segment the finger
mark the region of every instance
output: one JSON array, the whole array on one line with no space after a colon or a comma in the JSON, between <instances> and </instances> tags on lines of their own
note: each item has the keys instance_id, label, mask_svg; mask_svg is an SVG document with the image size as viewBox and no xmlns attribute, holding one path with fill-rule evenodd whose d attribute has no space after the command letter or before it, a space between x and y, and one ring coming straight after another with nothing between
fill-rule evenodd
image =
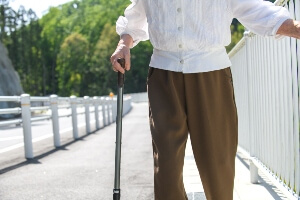
<instances>
[{"instance_id":1,"label":"finger","mask_svg":"<svg viewBox=\"0 0 300 200\"><path fill-rule=\"evenodd\" d=\"M113 55L112 57L111 55L110 62L111 62L113 71L118 72L117 67L119 63L117 61L117 55Z\"/></svg>"},{"instance_id":2,"label":"finger","mask_svg":"<svg viewBox=\"0 0 300 200\"><path fill-rule=\"evenodd\" d=\"M111 63L114 64L114 62L116 62L118 58L124 57L123 56L123 54L119 52L116 52L113 54L112 55L110 58Z\"/></svg>"},{"instance_id":3,"label":"finger","mask_svg":"<svg viewBox=\"0 0 300 200\"><path fill-rule=\"evenodd\" d=\"M118 56L116 55L112 55L110 59L111 64L114 65L114 64L117 60Z\"/></svg>"},{"instance_id":4,"label":"finger","mask_svg":"<svg viewBox=\"0 0 300 200\"><path fill-rule=\"evenodd\" d=\"M118 62L114 62L113 67L113 69L117 71L118 73L118 71L124 74L125 72L125 71Z\"/></svg>"},{"instance_id":5,"label":"finger","mask_svg":"<svg viewBox=\"0 0 300 200\"><path fill-rule=\"evenodd\" d=\"M110 58L110 61L113 66L115 60L115 56L113 54Z\"/></svg>"},{"instance_id":6,"label":"finger","mask_svg":"<svg viewBox=\"0 0 300 200\"><path fill-rule=\"evenodd\" d=\"M130 53L129 53L125 55L125 68L127 71L130 70L131 62L130 57Z\"/></svg>"}]
</instances>

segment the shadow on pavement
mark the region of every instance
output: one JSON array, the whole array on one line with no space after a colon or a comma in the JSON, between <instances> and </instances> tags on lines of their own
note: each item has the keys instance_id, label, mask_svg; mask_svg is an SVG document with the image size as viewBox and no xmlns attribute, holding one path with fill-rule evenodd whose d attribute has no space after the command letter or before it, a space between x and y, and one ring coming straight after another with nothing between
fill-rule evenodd
<instances>
[{"instance_id":1,"label":"shadow on pavement","mask_svg":"<svg viewBox=\"0 0 300 200\"><path fill-rule=\"evenodd\" d=\"M266 188L266 189L269 193L274 199L275 200L280 200L283 198L279 196L277 187L272 184L265 176L263 178L260 174L259 176L259 181L258 185L260 185L262 187ZM249 170L250 170L250 166L249 165L245 160L247 158L243 158L238 152L236 156L242 164ZM249 178L250 180L250 177Z\"/></svg>"}]
</instances>

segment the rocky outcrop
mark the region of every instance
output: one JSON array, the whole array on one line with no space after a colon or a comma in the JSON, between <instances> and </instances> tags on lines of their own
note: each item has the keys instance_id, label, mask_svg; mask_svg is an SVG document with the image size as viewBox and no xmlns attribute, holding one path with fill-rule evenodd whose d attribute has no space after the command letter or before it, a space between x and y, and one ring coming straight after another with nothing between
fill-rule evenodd
<instances>
[{"instance_id":1,"label":"rocky outcrop","mask_svg":"<svg viewBox=\"0 0 300 200\"><path fill-rule=\"evenodd\" d=\"M11 96L18 95L18 96L24 93L20 83L20 79L18 74L15 70L13 66L11 61L8 56L8 52L4 45L0 42L0 96ZM17 105L14 103L0 102L0 108L16 107L15 106ZM8 118L8 115L4 116ZM3 115L0 117L4 117Z\"/></svg>"}]
</instances>

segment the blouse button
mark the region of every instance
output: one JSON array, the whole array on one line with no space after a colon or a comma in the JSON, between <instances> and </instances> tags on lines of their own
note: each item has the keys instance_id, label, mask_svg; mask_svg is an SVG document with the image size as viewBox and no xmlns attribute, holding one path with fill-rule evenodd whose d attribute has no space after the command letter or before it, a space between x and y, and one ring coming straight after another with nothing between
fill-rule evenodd
<instances>
[{"instance_id":1,"label":"blouse button","mask_svg":"<svg viewBox=\"0 0 300 200\"><path fill-rule=\"evenodd\" d=\"M180 60L180 63L183 64L184 64L184 60Z\"/></svg>"},{"instance_id":2,"label":"blouse button","mask_svg":"<svg viewBox=\"0 0 300 200\"><path fill-rule=\"evenodd\" d=\"M181 12L181 8L177 8L177 12Z\"/></svg>"}]
</instances>

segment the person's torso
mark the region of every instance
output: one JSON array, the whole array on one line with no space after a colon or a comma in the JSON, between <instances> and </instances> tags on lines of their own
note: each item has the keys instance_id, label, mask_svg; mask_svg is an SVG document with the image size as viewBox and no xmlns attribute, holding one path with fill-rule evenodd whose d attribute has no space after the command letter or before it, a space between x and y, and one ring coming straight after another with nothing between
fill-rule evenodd
<instances>
[{"instance_id":1,"label":"person's torso","mask_svg":"<svg viewBox=\"0 0 300 200\"><path fill-rule=\"evenodd\" d=\"M228 7L228 4L226 0L191 0L187 1L179 0L139 0L142 1L146 12L150 39L155 49L179 52L177 51L204 50L219 49L229 44L231 38L230 25L232 21L232 17Z\"/></svg>"}]
</instances>

